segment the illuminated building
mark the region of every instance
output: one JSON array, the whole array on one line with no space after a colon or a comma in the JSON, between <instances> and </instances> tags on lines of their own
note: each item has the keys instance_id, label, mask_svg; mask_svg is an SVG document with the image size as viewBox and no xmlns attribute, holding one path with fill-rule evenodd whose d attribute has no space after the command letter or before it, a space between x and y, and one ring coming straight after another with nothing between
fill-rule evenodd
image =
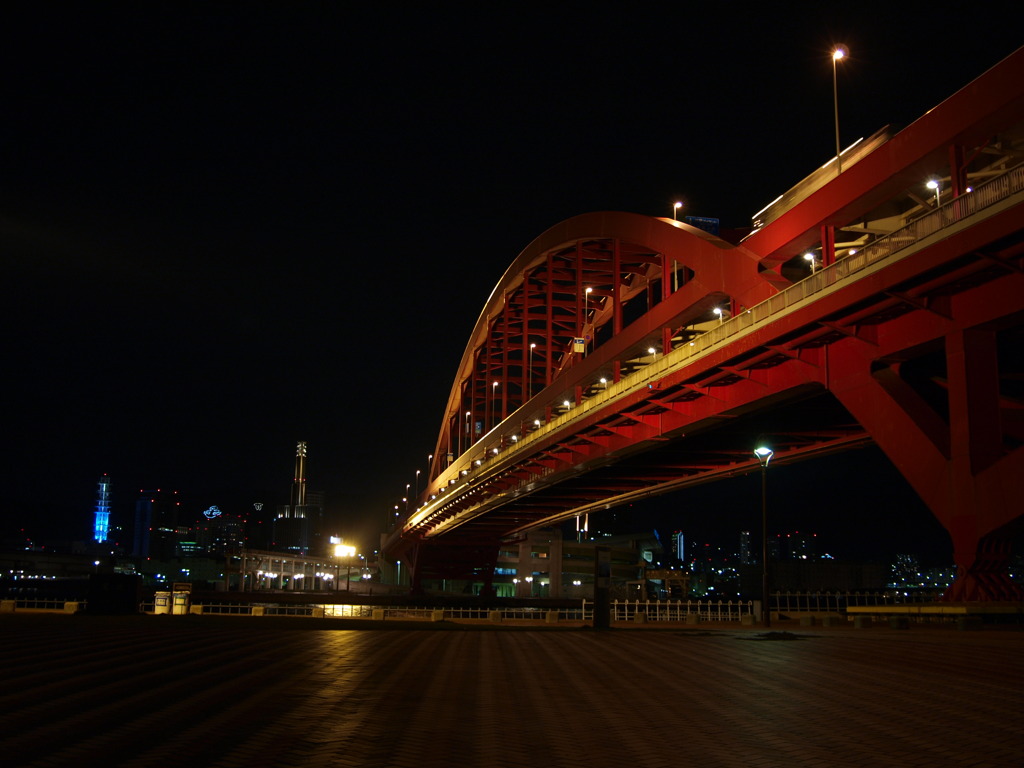
<instances>
[{"instance_id":1,"label":"illuminated building","mask_svg":"<svg viewBox=\"0 0 1024 768\"><path fill-rule=\"evenodd\" d=\"M518 542L504 544L498 552L494 572L494 586L497 597L592 598L594 593L595 552L598 545L609 549L609 587L616 598L644 597L645 567L653 558L652 549L660 549L660 544L651 534L604 536L583 542L566 539L558 529L538 529L525 533Z\"/></svg>"},{"instance_id":2,"label":"illuminated building","mask_svg":"<svg viewBox=\"0 0 1024 768\"><path fill-rule=\"evenodd\" d=\"M106 542L108 536L111 500L111 485L109 476L105 473L100 479L98 483L97 499L94 514L94 540L98 543Z\"/></svg>"},{"instance_id":3,"label":"illuminated building","mask_svg":"<svg viewBox=\"0 0 1024 768\"><path fill-rule=\"evenodd\" d=\"M319 494L307 494L305 473L306 469L307 444L301 440L296 447L295 470L289 505L280 505L273 526L273 549L280 551L287 551L305 555L317 549L321 533L321 523L323 515L323 497Z\"/></svg>"},{"instance_id":4,"label":"illuminated building","mask_svg":"<svg viewBox=\"0 0 1024 768\"><path fill-rule=\"evenodd\" d=\"M752 535L750 531L740 531L740 549L739 556L741 565L749 565L756 562L756 558L753 553Z\"/></svg>"},{"instance_id":5,"label":"illuminated building","mask_svg":"<svg viewBox=\"0 0 1024 768\"><path fill-rule=\"evenodd\" d=\"M200 549L204 554L220 556L238 554L243 547L245 540L245 518L224 514L210 515L208 509L196 525L195 539Z\"/></svg>"},{"instance_id":6,"label":"illuminated building","mask_svg":"<svg viewBox=\"0 0 1024 768\"><path fill-rule=\"evenodd\" d=\"M673 534L673 548L676 559L681 562L685 562L685 535L680 531L678 531Z\"/></svg>"}]
</instances>

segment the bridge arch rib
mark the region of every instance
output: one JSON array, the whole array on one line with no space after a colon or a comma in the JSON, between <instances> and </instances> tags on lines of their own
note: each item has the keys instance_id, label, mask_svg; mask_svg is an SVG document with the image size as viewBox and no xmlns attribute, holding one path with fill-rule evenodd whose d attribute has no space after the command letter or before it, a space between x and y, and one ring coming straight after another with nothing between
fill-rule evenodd
<instances>
[{"instance_id":1,"label":"bridge arch rib","mask_svg":"<svg viewBox=\"0 0 1024 768\"><path fill-rule=\"evenodd\" d=\"M476 322L451 389L423 496L436 492L438 480L458 458L470 453L482 460L500 424L518 413L523 417L520 429L526 429L540 417L545 423L567 407L576 406L586 389L616 381L633 369L704 332L745 307L764 300L776 290L760 276L755 254L681 222L620 212L600 212L573 217L545 231L518 256L496 285Z\"/></svg>"}]
</instances>

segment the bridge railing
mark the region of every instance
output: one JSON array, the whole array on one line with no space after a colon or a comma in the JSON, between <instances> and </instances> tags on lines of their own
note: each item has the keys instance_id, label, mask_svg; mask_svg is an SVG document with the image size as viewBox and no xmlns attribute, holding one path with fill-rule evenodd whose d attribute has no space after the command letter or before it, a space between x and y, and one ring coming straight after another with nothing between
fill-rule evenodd
<instances>
[{"instance_id":1,"label":"bridge railing","mask_svg":"<svg viewBox=\"0 0 1024 768\"><path fill-rule=\"evenodd\" d=\"M917 218L898 229L877 239L868 245L817 271L800 282L784 290L740 315L725 322L721 328L742 321L747 313L752 316L748 325L758 323L891 257L899 252L928 238L963 222L970 217L1024 190L1024 166L1018 166L1003 174ZM729 336L741 327L741 322L733 329L725 332ZM713 329L708 335L715 333L721 329Z\"/></svg>"}]
</instances>

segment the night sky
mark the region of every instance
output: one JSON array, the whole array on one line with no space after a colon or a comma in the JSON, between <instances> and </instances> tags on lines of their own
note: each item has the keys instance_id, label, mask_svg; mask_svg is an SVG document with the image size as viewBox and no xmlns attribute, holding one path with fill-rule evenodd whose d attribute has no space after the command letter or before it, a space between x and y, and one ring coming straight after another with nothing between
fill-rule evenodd
<instances>
[{"instance_id":1,"label":"night sky","mask_svg":"<svg viewBox=\"0 0 1024 768\"><path fill-rule=\"evenodd\" d=\"M842 41L853 55L838 71L843 146L888 124L903 127L1019 47L1022 12L1016 3L991 3L960 21L939 15L936 4L854 4L844 11L821 8L753 16L738 3L552 8L526 3L36 3L4 10L0 46L4 116L0 123L0 255L3 267L5 488L0 533L22 528L36 538L87 539L96 480L105 471L114 479L116 520L126 520L138 488L176 488L197 513L213 503L231 514L287 502L296 440L309 442L308 487L327 493L327 510L338 529L366 547L434 447L442 410L469 333L492 288L517 254L546 229L575 214L611 209L667 217L674 199L685 199L688 212L735 227L834 154L830 46ZM877 451L782 468L772 481L793 500L777 510L779 525L812 527L848 546L943 548L944 534ZM727 512L756 491L755 478L675 494L655 508L636 510L636 524L683 527L698 536L737 529ZM874 479L853 494L834 491L853 471ZM887 527L857 516L885 506Z\"/></svg>"}]
</instances>

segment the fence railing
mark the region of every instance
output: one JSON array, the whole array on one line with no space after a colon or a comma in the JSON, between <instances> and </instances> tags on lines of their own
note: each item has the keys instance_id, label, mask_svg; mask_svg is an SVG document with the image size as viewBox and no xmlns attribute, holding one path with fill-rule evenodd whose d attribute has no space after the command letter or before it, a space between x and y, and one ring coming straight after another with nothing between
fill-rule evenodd
<instances>
[{"instance_id":1,"label":"fence railing","mask_svg":"<svg viewBox=\"0 0 1024 768\"><path fill-rule=\"evenodd\" d=\"M621 601L615 600L611 607L611 620L617 622L685 622L694 620L719 622L740 621L744 615L755 615L755 605L754 601L697 601L685 600L669 601L649 600Z\"/></svg>"},{"instance_id":2,"label":"fence railing","mask_svg":"<svg viewBox=\"0 0 1024 768\"><path fill-rule=\"evenodd\" d=\"M849 592L776 592L769 595L773 611L781 613L797 613L820 612L843 613L849 606L885 606L931 602L941 597L942 590L905 593L893 591Z\"/></svg>"},{"instance_id":3,"label":"fence railing","mask_svg":"<svg viewBox=\"0 0 1024 768\"><path fill-rule=\"evenodd\" d=\"M515 607L448 606L423 607L337 604L296 606L217 603L197 605L193 612L211 615L313 616L328 618L360 618L382 620L506 621L548 623L557 622L588 622L594 619L594 602L583 599L578 607L519 606ZM610 621L633 622L640 620L655 622L685 622L694 618L704 621L740 621L743 615L754 613L754 601L652 601L615 601L610 605Z\"/></svg>"},{"instance_id":4,"label":"fence railing","mask_svg":"<svg viewBox=\"0 0 1024 768\"><path fill-rule=\"evenodd\" d=\"M295 605L269 603L191 602L186 601L152 601L139 603L139 612L146 614L192 614L234 616L272 616L424 621L550 623L563 622L588 623L594 620L594 601L582 599L577 607L519 606L424 606L337 604L317 604ZM756 620L760 613L760 600L613 600L609 608L609 621L620 623L658 623L741 622L746 617ZM776 592L768 596L772 611L779 614L825 613L844 614L848 607L908 605L935 602L941 595L940 591L904 592L889 590L877 592ZM35 612L72 613L88 610L86 601L23 598L15 600L0 600L0 612Z\"/></svg>"},{"instance_id":5,"label":"fence railing","mask_svg":"<svg viewBox=\"0 0 1024 768\"><path fill-rule=\"evenodd\" d=\"M0 599L0 613L12 613L17 611L43 613L73 613L86 610L88 603L84 600L72 600L61 598L47 598L21 597L23 598Z\"/></svg>"}]
</instances>

